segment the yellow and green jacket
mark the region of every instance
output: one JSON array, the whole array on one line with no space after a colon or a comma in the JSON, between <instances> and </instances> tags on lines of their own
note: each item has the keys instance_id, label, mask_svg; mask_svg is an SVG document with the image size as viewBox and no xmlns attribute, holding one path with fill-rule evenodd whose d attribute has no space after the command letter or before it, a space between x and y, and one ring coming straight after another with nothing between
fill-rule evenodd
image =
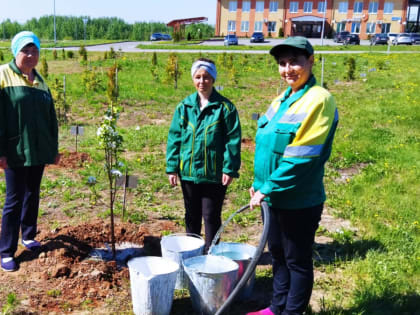
<instances>
[{"instance_id":1,"label":"yellow and green jacket","mask_svg":"<svg viewBox=\"0 0 420 315\"><path fill-rule=\"evenodd\" d=\"M53 100L50 92L43 78L37 72L33 84L24 76L18 68L13 60L8 64L0 65L0 156L6 156L9 168L17 167L49 164L53 163L55 158L58 153L58 125Z\"/></svg>"},{"instance_id":2,"label":"yellow and green jacket","mask_svg":"<svg viewBox=\"0 0 420 315\"><path fill-rule=\"evenodd\" d=\"M267 196L265 200L274 208L289 209L300 209L315 206L324 202L326 198L323 184L324 166L330 155L334 136L338 121L338 113L335 102L331 94L323 88L315 85L315 79L312 75L305 86L299 91L291 95L290 87L281 95L274 100L265 115L259 119L256 137L256 148L254 166L254 179L253 188Z\"/></svg>"},{"instance_id":3,"label":"yellow and green jacket","mask_svg":"<svg viewBox=\"0 0 420 315\"><path fill-rule=\"evenodd\" d=\"M208 105L200 112L199 97L197 91L184 99L176 108L168 135L166 161L166 173L177 173L182 180L192 181L196 183L221 183L223 173L235 177L239 176L238 172L241 162L240 156L241 142L241 128L238 114L234 105L226 98L213 89Z\"/></svg>"}]
</instances>

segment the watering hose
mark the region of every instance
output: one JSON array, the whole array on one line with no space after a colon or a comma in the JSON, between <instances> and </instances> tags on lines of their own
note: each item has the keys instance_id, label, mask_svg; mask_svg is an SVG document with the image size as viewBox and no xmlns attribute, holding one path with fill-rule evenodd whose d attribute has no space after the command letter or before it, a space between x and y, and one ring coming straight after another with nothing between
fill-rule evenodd
<instances>
[{"instance_id":1,"label":"watering hose","mask_svg":"<svg viewBox=\"0 0 420 315\"><path fill-rule=\"evenodd\" d=\"M259 244L253 257L242 277L227 299L215 314L216 315L220 315L227 310L228 306L232 303L239 292L244 286L252 275L261 256L264 250L265 245L267 241L269 228L270 216L270 211L267 204L264 200L261 204L263 212L264 224ZM248 204L237 211L235 214L239 213L249 208Z\"/></svg>"}]
</instances>

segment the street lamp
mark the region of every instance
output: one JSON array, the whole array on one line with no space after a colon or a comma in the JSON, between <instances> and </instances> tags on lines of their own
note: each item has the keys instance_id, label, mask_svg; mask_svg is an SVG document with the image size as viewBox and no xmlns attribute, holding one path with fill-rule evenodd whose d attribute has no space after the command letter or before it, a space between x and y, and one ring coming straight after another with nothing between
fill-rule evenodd
<instances>
[{"instance_id":1,"label":"street lamp","mask_svg":"<svg viewBox=\"0 0 420 315\"><path fill-rule=\"evenodd\" d=\"M83 18L84 28L84 42L86 39L86 26L88 19L87 18Z\"/></svg>"},{"instance_id":2,"label":"street lamp","mask_svg":"<svg viewBox=\"0 0 420 315\"><path fill-rule=\"evenodd\" d=\"M324 0L324 4L323 19L322 23L321 38L321 46L323 46L324 33L325 25L326 14L327 6L327 0Z\"/></svg>"},{"instance_id":3,"label":"street lamp","mask_svg":"<svg viewBox=\"0 0 420 315\"><path fill-rule=\"evenodd\" d=\"M55 4L55 0L54 1L54 44L56 47L56 15Z\"/></svg>"}]
</instances>

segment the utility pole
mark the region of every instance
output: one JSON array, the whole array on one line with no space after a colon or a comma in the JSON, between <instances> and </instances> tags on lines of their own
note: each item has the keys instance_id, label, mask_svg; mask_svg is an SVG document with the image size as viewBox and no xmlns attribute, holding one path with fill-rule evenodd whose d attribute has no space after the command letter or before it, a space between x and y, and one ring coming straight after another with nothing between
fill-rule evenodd
<instances>
[{"instance_id":1,"label":"utility pole","mask_svg":"<svg viewBox=\"0 0 420 315\"><path fill-rule=\"evenodd\" d=\"M323 46L324 32L325 27L325 23L327 7L327 0L324 0L324 4L323 19L322 23L321 38L321 46Z\"/></svg>"}]
</instances>

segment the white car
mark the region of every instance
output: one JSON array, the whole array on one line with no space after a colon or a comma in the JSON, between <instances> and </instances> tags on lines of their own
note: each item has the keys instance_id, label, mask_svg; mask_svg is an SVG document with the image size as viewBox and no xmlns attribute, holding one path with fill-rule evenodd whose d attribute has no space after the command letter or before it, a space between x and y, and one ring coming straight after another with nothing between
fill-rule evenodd
<instances>
[{"instance_id":1,"label":"white car","mask_svg":"<svg viewBox=\"0 0 420 315\"><path fill-rule=\"evenodd\" d=\"M409 33L401 33L397 35L396 38L393 39L393 45L398 45L403 44L408 45L412 45L412 41L411 36Z\"/></svg>"},{"instance_id":2,"label":"white car","mask_svg":"<svg viewBox=\"0 0 420 315\"><path fill-rule=\"evenodd\" d=\"M388 38L388 42L389 44L393 44L393 40L397 37L398 33L387 33Z\"/></svg>"}]
</instances>

